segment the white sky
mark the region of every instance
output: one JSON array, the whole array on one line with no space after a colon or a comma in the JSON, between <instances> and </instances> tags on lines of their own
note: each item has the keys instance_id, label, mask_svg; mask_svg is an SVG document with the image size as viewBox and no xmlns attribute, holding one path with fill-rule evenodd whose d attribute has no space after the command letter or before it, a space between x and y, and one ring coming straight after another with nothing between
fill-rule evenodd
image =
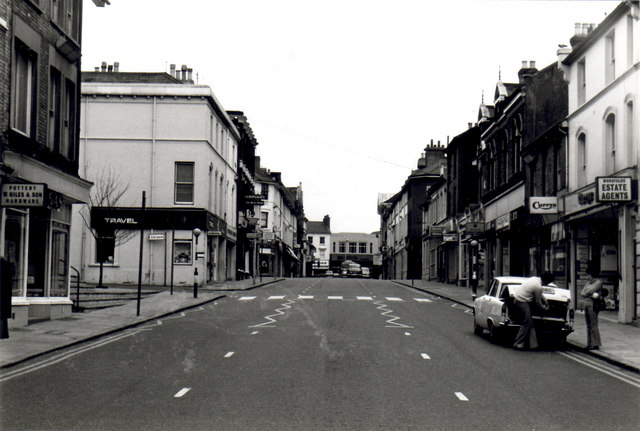
<instances>
[{"instance_id":1,"label":"white sky","mask_svg":"<svg viewBox=\"0 0 640 431\"><path fill-rule=\"evenodd\" d=\"M90 0L84 0L83 47L83 70L92 70L102 62L119 62L121 71L149 72L168 71L170 63L192 67L199 83L209 85L226 110L244 110L259 143L257 150L264 167L281 172L285 186L303 185L305 213L309 220L320 220L329 213L333 232L371 232L379 229L377 193L397 193L431 139L443 143L466 130L468 122L476 122L482 91L490 104L500 70L503 82L516 82L521 60L535 60L539 70L556 61L557 44L568 44L576 22L600 23L619 1L411 0L110 0L112 5L97 9Z\"/></svg>"}]
</instances>

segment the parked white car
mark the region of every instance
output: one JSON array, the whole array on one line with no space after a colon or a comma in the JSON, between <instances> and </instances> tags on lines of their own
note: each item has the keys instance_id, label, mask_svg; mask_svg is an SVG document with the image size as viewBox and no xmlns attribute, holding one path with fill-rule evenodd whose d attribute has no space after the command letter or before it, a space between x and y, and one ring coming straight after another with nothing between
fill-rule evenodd
<instances>
[{"instance_id":1,"label":"parked white car","mask_svg":"<svg viewBox=\"0 0 640 431\"><path fill-rule=\"evenodd\" d=\"M489 284L487 293L474 299L474 333L481 336L487 329L493 341L507 340L512 341L521 325L513 304L513 296L515 291L527 277L517 277L506 276L494 278ZM562 344L573 330L574 311L570 307L571 299L569 290L559 288L553 284L543 287L543 294L549 305L549 309L545 311L532 304L532 315L537 333L553 337Z\"/></svg>"}]
</instances>

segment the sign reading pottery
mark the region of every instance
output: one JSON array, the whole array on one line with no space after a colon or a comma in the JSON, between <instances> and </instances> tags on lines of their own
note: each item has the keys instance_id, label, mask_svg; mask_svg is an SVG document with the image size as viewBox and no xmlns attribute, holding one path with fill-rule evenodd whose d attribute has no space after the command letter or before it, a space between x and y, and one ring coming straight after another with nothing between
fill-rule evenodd
<instances>
[{"instance_id":1,"label":"sign reading pottery","mask_svg":"<svg viewBox=\"0 0 640 431\"><path fill-rule=\"evenodd\" d=\"M631 177L596 177L596 200L599 202L628 202L632 200L632 181Z\"/></svg>"},{"instance_id":2,"label":"sign reading pottery","mask_svg":"<svg viewBox=\"0 0 640 431\"><path fill-rule=\"evenodd\" d=\"M529 198L529 210L530 214L556 214L558 211L558 206L557 197L533 197L533 196Z\"/></svg>"},{"instance_id":3,"label":"sign reading pottery","mask_svg":"<svg viewBox=\"0 0 640 431\"><path fill-rule=\"evenodd\" d=\"M43 207L45 203L46 185L44 184L15 184L10 183L2 185L2 195L1 202L2 206L11 207Z\"/></svg>"}]
</instances>

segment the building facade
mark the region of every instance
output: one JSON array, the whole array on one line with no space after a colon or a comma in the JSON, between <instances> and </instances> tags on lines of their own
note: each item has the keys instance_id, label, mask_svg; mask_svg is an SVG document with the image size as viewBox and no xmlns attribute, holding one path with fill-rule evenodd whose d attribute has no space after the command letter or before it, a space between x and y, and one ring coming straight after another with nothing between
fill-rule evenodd
<instances>
[{"instance_id":1,"label":"building facade","mask_svg":"<svg viewBox=\"0 0 640 431\"><path fill-rule=\"evenodd\" d=\"M70 314L72 304L69 293L70 271L70 236L72 206L89 201L90 183L79 175L78 147L82 10L82 0L41 1L9 0L0 3L0 152L0 181L2 188L2 203L0 207L0 256L2 263L2 315L3 337L8 326L25 326L31 321L60 318ZM106 3L95 0L95 5L102 6Z\"/></svg>"},{"instance_id":2,"label":"building facade","mask_svg":"<svg viewBox=\"0 0 640 431\"><path fill-rule=\"evenodd\" d=\"M432 144L425 148L424 152L418 163L418 168L411 173L400 191L385 201L378 205L378 212L381 218L382 275L386 279L422 279L422 256L423 214L422 209L427 200L427 191L444 173L444 169L446 165L445 154L445 147L436 144Z\"/></svg>"},{"instance_id":3,"label":"building facade","mask_svg":"<svg viewBox=\"0 0 640 431\"><path fill-rule=\"evenodd\" d=\"M568 189L561 201L563 208L563 220L569 239L569 285L576 296L586 281L585 267L590 264L596 267L610 292L607 300L609 309L617 310L618 321L627 323L637 318L640 301L639 275L640 249L640 223L638 215L638 167L640 163L638 92L640 87L640 13L638 1L621 2L599 25L577 24L571 47L560 49L558 63L568 83Z\"/></svg>"},{"instance_id":4,"label":"building facade","mask_svg":"<svg viewBox=\"0 0 640 431\"><path fill-rule=\"evenodd\" d=\"M377 278L381 275L380 236L380 232L367 233L345 232L331 234L330 261L330 269L336 274L340 273L341 264L346 261L352 261L370 269L370 274L371 278Z\"/></svg>"},{"instance_id":5,"label":"building facade","mask_svg":"<svg viewBox=\"0 0 640 431\"><path fill-rule=\"evenodd\" d=\"M285 187L282 181L280 172L272 172L268 169L260 166L259 158L256 158L256 181L264 202L260 209L259 228L261 232L261 238L259 252L260 274L277 277L293 277L302 275L302 245L298 242L301 238L298 231L300 225L299 219L304 216L302 203L297 200L302 198L302 185L292 189Z\"/></svg>"},{"instance_id":6,"label":"building facade","mask_svg":"<svg viewBox=\"0 0 640 431\"><path fill-rule=\"evenodd\" d=\"M142 246L141 280L144 284L187 286L194 284L216 283L235 278L236 274L238 144L240 140L239 132L208 86L193 84L192 71L185 66L178 70L172 65L171 73L121 72L117 63L112 66L104 64L94 72L83 72L82 96L81 167L83 174L95 183L91 196L91 205L76 211L77 228L73 231L74 261L83 281L91 283L137 283L140 269L139 254Z\"/></svg>"},{"instance_id":7,"label":"building facade","mask_svg":"<svg viewBox=\"0 0 640 431\"><path fill-rule=\"evenodd\" d=\"M332 235L330 225L330 215L325 215L322 221L308 221L306 225L306 234L307 242L313 250L313 259L311 262L311 276L326 274L325 273L332 268L330 262L331 258L331 247Z\"/></svg>"}]
</instances>

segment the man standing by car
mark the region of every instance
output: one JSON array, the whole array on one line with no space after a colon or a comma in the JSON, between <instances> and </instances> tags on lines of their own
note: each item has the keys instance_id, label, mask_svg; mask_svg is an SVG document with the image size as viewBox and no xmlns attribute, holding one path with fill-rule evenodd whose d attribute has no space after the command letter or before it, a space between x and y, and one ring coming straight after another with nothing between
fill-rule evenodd
<instances>
[{"instance_id":1,"label":"man standing by car","mask_svg":"<svg viewBox=\"0 0 640 431\"><path fill-rule=\"evenodd\" d=\"M547 285L553 282L554 277L549 273L545 273L540 277L530 277L521 284L514 294L514 304L522 321L522 325L519 330L514 343L513 349L524 350L528 342L529 349L534 349L538 347L537 338L533 324L533 320L531 310L531 303L535 302L537 306L543 310L548 310L549 306L542 293L542 285Z\"/></svg>"}]
</instances>

